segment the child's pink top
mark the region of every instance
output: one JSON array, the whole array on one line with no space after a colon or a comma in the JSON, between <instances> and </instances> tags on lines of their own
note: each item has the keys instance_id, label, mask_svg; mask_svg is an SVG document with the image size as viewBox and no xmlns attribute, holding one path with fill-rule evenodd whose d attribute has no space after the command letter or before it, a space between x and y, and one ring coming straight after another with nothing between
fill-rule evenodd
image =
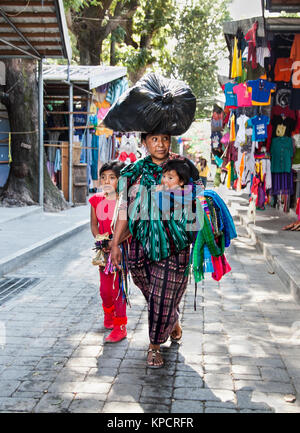
<instances>
[{"instance_id":1,"label":"child's pink top","mask_svg":"<svg viewBox=\"0 0 300 433\"><path fill-rule=\"evenodd\" d=\"M90 204L95 209L98 222L99 232L101 235L107 232L110 234L112 233L111 226L112 221L115 207L116 203L116 200L110 200L105 197L103 193L97 193L89 199Z\"/></svg>"}]
</instances>

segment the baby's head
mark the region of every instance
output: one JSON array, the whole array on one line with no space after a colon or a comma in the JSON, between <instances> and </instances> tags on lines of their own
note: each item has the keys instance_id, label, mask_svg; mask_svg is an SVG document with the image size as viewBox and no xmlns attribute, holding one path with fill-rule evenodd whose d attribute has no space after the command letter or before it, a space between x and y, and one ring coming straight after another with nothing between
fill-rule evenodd
<instances>
[{"instance_id":1,"label":"baby's head","mask_svg":"<svg viewBox=\"0 0 300 433\"><path fill-rule=\"evenodd\" d=\"M190 183L191 175L191 170L189 164L184 160L178 159L174 159L169 161L164 165L163 170L161 184L167 189L171 189L182 188Z\"/></svg>"}]
</instances>

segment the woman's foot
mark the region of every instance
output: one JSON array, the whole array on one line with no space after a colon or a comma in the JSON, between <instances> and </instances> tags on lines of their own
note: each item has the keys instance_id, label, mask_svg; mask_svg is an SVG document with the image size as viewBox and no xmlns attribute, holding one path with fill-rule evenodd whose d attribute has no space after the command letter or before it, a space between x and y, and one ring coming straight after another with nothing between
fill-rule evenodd
<instances>
[{"instance_id":1,"label":"woman's foot","mask_svg":"<svg viewBox=\"0 0 300 433\"><path fill-rule=\"evenodd\" d=\"M180 325L179 321L177 321L170 335L170 338L172 342L177 342L181 340L182 336L182 329Z\"/></svg>"},{"instance_id":2,"label":"woman's foot","mask_svg":"<svg viewBox=\"0 0 300 433\"><path fill-rule=\"evenodd\" d=\"M159 368L163 367L164 363L160 350L160 346L158 345L159 346L150 345L148 350L147 363L147 367L150 368Z\"/></svg>"}]
</instances>

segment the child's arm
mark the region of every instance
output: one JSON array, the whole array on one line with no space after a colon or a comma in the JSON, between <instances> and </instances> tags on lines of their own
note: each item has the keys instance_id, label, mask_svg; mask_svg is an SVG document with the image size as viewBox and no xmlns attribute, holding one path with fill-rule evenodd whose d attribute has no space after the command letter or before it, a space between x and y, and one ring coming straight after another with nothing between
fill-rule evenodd
<instances>
[{"instance_id":1,"label":"child's arm","mask_svg":"<svg viewBox=\"0 0 300 433\"><path fill-rule=\"evenodd\" d=\"M98 222L96 214L95 209L92 205L91 207L90 221L90 225L91 231L94 237L99 234Z\"/></svg>"}]
</instances>

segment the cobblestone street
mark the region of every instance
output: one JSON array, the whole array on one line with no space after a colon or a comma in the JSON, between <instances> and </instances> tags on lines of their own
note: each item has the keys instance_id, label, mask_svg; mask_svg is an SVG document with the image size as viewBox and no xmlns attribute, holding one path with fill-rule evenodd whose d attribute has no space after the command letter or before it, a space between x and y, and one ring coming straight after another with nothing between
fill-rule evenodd
<instances>
[{"instance_id":1,"label":"cobblestone street","mask_svg":"<svg viewBox=\"0 0 300 433\"><path fill-rule=\"evenodd\" d=\"M103 317L99 295L98 270L91 265L92 251L92 238L90 232L86 229L42 254L27 265L5 277L33 277L41 279L38 284L23 291L0 305L1 342L0 349L0 412L93 412L116 413L143 412L147 413L300 412L299 400L291 404L284 399L287 394L297 395L300 390L300 308L254 246L242 227L238 226L239 238L232 243L227 257L233 271L219 283L209 279L198 285L197 310L194 312L194 282L190 283L182 304L183 339L181 345L168 342L162 347L166 364L164 369L150 370L145 367L147 344L147 312L142 295L136 287L131 288L132 309L128 309L128 338L115 345L103 345L104 339L108 332L103 327Z\"/></svg>"}]
</instances>

